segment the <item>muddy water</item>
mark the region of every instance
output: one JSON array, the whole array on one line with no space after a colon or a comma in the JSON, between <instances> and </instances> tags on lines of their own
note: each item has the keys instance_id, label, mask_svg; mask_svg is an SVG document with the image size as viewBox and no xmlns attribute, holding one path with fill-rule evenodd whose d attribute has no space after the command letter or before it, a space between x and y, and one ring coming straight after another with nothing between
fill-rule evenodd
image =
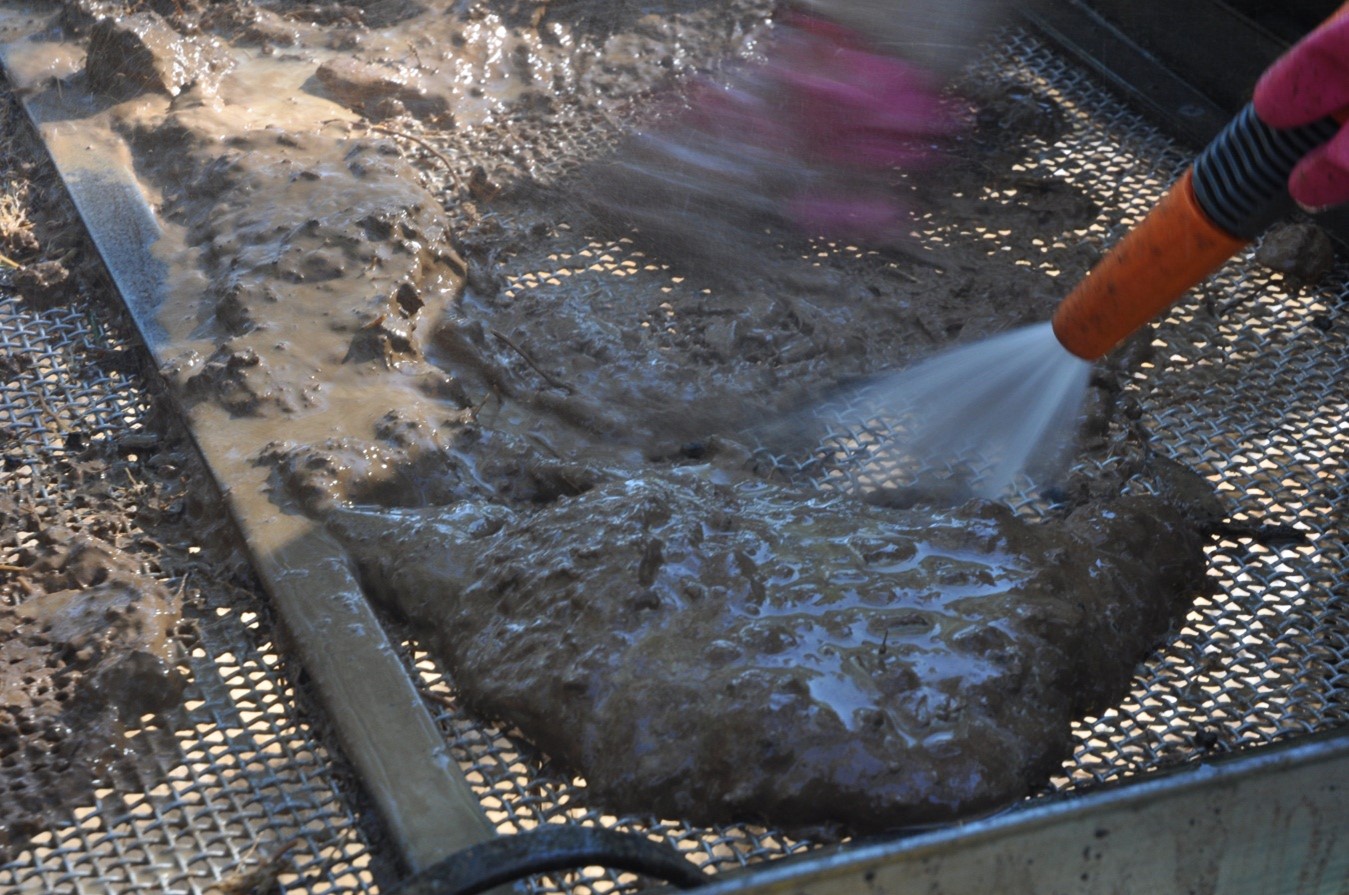
<instances>
[{"instance_id":1,"label":"muddy water","mask_svg":"<svg viewBox=\"0 0 1349 895\"><path fill-rule=\"evenodd\" d=\"M1030 254L1070 279L1092 260L1071 234L1097 212L1064 184L1001 174L1028 142L1052 139L1062 123L1041 98L989 84L966 85L980 113L937 175L893 184L915 211L923 238L903 247L814 245L769 219L738 247L745 266L626 230L587 202L605 167L596 154L649 93L689 68L752 52L767 10L753 5L641 8L600 4L507 13L489 5L389 4L373 18L352 7L218 5L168 23L187 43L210 41L210 72L180 71L127 97L117 55L34 76L33 85L77 104L123 142L161 230L154 252L163 286L153 308L161 358L241 516L265 545L305 542L319 518L352 548L372 595L408 615L447 656L470 702L525 728L549 751L587 773L595 792L628 810L684 811L699 821L740 818L872 828L955 813L1017 796L1056 761L1081 700L1056 683L1076 674L1114 689L1198 579L1199 541L1177 515L1150 534L1141 519L1171 519L1171 505L1099 510L1082 527L1027 527L996 507L902 512L814 500L754 461L746 431L839 385L961 341L1048 316L1063 282L969 237L970 230L1016 231ZM696 695L744 680L733 740L753 753L772 730L765 777L739 776L764 754L693 768L701 797L671 783L690 769L637 734L648 726L662 743L725 742L715 718L729 714ZM1061 646L1034 619L1041 586L1053 616L1084 589L1101 601L1097 615L1132 630L1136 648L1106 663L1078 637ZM1108 584L1076 574L1113 524L1127 528L1129 550L1176 549L1175 560ZM583 648L591 677L557 693L534 684L573 664L570 643ZM895 638L895 672L878 692L868 667ZM670 705L702 705L694 724L667 725ZM596 724L619 739L599 746L585 739ZM430 146L430 163L416 168L405 157ZM556 696L534 705L509 688ZM934 699L949 726L928 728ZM302 557L279 572L309 576ZM895 763L928 769L896 778ZM133 33L93 47L127 47ZM170 38L174 59L196 57ZM1132 570L1127 550L1109 561ZM1114 481L1073 493L1116 490Z\"/></svg>"}]
</instances>

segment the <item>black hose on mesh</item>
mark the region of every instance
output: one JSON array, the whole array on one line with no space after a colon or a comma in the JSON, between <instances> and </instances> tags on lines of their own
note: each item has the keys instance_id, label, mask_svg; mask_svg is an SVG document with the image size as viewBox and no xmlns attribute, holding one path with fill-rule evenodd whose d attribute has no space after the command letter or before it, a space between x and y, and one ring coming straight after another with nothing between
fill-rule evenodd
<instances>
[{"instance_id":1,"label":"black hose on mesh","mask_svg":"<svg viewBox=\"0 0 1349 895\"><path fill-rule=\"evenodd\" d=\"M537 874L596 866L631 872L669 883L681 889L694 888L710 881L710 877L671 846L658 843L642 835L600 828L573 826L547 826L517 834L495 838L461 850L410 878L392 890L390 895L472 895Z\"/></svg>"}]
</instances>

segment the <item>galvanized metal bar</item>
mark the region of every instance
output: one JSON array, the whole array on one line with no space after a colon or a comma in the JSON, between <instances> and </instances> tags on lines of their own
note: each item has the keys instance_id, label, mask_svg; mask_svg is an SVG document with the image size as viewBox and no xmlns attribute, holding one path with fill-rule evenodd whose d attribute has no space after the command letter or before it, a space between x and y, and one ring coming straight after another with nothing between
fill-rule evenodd
<instances>
[{"instance_id":1,"label":"galvanized metal bar","mask_svg":"<svg viewBox=\"0 0 1349 895\"><path fill-rule=\"evenodd\" d=\"M1264 69L1284 50L1288 42L1280 39L1222 0L1190 0L1182 4L1160 0L1079 0L1080 5L1088 7L1118 29L1170 71L1216 102L1229 117L1249 101L1250 89Z\"/></svg>"},{"instance_id":2,"label":"galvanized metal bar","mask_svg":"<svg viewBox=\"0 0 1349 895\"><path fill-rule=\"evenodd\" d=\"M1209 143L1248 100L1257 77L1288 45L1283 39L1260 28L1227 4L1211 0L1182 4L1158 0L1044 0L1017 9L1019 17L1074 60L1104 80L1119 95L1178 140L1197 149ZM1349 211L1333 209L1319 216L1324 227L1340 240L1349 244Z\"/></svg>"},{"instance_id":3,"label":"galvanized metal bar","mask_svg":"<svg viewBox=\"0 0 1349 895\"><path fill-rule=\"evenodd\" d=\"M265 476L235 449L242 422L204 426L199 413L188 412L189 427L248 544L258 570L349 756L377 805L403 859L414 871L495 834L398 656L362 592L341 549L310 521L283 512L256 497L265 492ZM116 135L93 118L88 109L63 97L51 60L69 57L39 43L27 42L0 49L0 59L42 137L109 272L157 362L164 363L165 335L156 313L170 287L167 267L155 252L162 249L164 233L132 170L130 154Z\"/></svg>"},{"instance_id":4,"label":"galvanized metal bar","mask_svg":"<svg viewBox=\"0 0 1349 895\"><path fill-rule=\"evenodd\" d=\"M830 854L785 860L752 874L730 876L703 890L709 895L880 895L970 895L1067 892L1089 895L1124 892L1209 893L1213 895L1266 895L1283 892L1332 895L1349 891L1349 730L1207 763L1064 800L1035 803L1022 810L891 843L856 846Z\"/></svg>"},{"instance_id":5,"label":"galvanized metal bar","mask_svg":"<svg viewBox=\"0 0 1349 895\"><path fill-rule=\"evenodd\" d=\"M1206 145L1226 124L1231 115L1216 102L1145 51L1129 36L1088 6L1073 0L1047 0L1019 10L1020 17L1075 59L1103 78L1114 89L1180 139L1197 147Z\"/></svg>"}]
</instances>

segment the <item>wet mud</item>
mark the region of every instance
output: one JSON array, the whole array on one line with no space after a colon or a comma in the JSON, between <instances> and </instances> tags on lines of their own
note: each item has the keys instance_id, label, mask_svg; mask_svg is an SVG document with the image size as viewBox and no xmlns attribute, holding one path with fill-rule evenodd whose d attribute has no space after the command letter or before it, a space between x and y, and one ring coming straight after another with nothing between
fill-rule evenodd
<instances>
[{"instance_id":1,"label":"wet mud","mask_svg":"<svg viewBox=\"0 0 1349 895\"><path fill-rule=\"evenodd\" d=\"M96 537L64 529L48 529L24 557L26 596L21 602L0 608L0 750L5 769L0 814L0 849L20 841L37 827L46 813L85 795L96 780L105 779L131 748L126 732L140 727L144 716L161 714L177 705L186 682L178 667L181 657L181 601L155 579L143 574L131 557Z\"/></svg>"},{"instance_id":2,"label":"wet mud","mask_svg":"<svg viewBox=\"0 0 1349 895\"><path fill-rule=\"evenodd\" d=\"M584 776L597 800L613 811L696 818L703 823L759 820L792 830L840 827L862 833L949 819L1023 797L1062 761L1074 717L1107 706L1133 675L1136 658L1153 646L1203 584L1202 535L1181 509L1161 498L1133 498L1081 510L1062 523L1030 525L1001 504L972 502L950 512L886 510L752 482L733 487L707 468L691 467L634 479L617 478L533 513L479 500L389 515L337 510L330 522L360 563L369 584L429 634L473 708L516 725L554 759Z\"/></svg>"},{"instance_id":3,"label":"wet mud","mask_svg":"<svg viewBox=\"0 0 1349 895\"><path fill-rule=\"evenodd\" d=\"M101 123L119 134L166 230L156 249L174 284L156 316L169 338L167 375L198 425L230 434L240 470L261 470L276 509L326 520L362 570L372 597L404 616L444 656L470 705L521 728L554 758L585 774L598 799L619 810L869 830L951 816L1018 798L1062 760L1072 716L1109 700L1202 582L1201 528L1174 499L1094 502L1120 490L1116 477L1067 482L1052 524L1025 523L997 504L900 509L814 495L756 453L755 429L850 382L1002 329L1043 319L1096 252L1080 235L1099 210L1064 182L1018 176L1012 160L1067 126L1046 97L977 80L959 85L970 123L934 173L889 184L914 213L914 238L875 246L814 241L774 220L684 219L737 252L708 252L709 241L635 231L592 199L608 153L654 94L690 72L752 53L770 12L762 3L543 6L378 4L379 16L343 5L223 3L161 11L94 42L110 26L64 9L69 36L88 52L39 88L89 98ZM1110 368L1097 375L1090 449L1109 456L1129 401ZM133 83L125 61L152 52L154 80ZM1022 256L987 247L986 233L1016 233Z\"/></svg>"},{"instance_id":4,"label":"wet mud","mask_svg":"<svg viewBox=\"0 0 1349 895\"><path fill-rule=\"evenodd\" d=\"M6 312L22 333L0 357L7 398L17 398L0 443L0 721L0 860L19 859L42 833L60 840L108 790L143 793L165 784L167 769L176 763L175 731L191 730L191 673L204 653L197 627L207 601L239 611L249 605L263 612L260 587L222 509L212 479L180 426L148 354L143 351L68 198L12 92L0 104L0 172L7 191L0 203L0 250L20 267L0 271L0 286L14 305ZM23 419L24 401L37 401L42 413ZM61 55L42 52L46 64Z\"/></svg>"}]
</instances>

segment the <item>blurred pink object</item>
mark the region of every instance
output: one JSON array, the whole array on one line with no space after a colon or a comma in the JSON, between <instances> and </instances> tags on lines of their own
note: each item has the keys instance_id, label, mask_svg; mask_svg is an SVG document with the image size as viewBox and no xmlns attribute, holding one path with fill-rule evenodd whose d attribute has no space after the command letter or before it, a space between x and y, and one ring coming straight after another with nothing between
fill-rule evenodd
<instances>
[{"instance_id":1,"label":"blurred pink object","mask_svg":"<svg viewBox=\"0 0 1349 895\"><path fill-rule=\"evenodd\" d=\"M937 80L920 67L875 49L858 32L819 17L791 11L775 30L764 51L765 61L745 64L724 81L696 80L686 91L687 108L647 135L648 147L664 152L672 164L701 166L707 179L718 184L718 202L738 201L743 208L768 209L811 235L888 242L903 235L906 213L891 183L896 169L917 170L938 160L940 140L954 133L957 119L940 95Z\"/></svg>"},{"instance_id":2,"label":"blurred pink object","mask_svg":"<svg viewBox=\"0 0 1349 895\"><path fill-rule=\"evenodd\" d=\"M938 93L939 86L925 70L868 46L862 36L842 26L802 14L794 14L783 24L783 33L769 53L766 71L770 84L779 87L794 119L794 129L801 153L830 163L861 168L913 167L932 161L935 140L953 133L955 120Z\"/></svg>"},{"instance_id":3,"label":"blurred pink object","mask_svg":"<svg viewBox=\"0 0 1349 895\"><path fill-rule=\"evenodd\" d=\"M633 135L591 181L590 202L608 216L617 217L669 257L698 257L704 273L746 271L780 241L782 224L809 235L880 247L904 240L911 229L911 218L903 202L902 172L927 168L940 159L942 139L954 133L958 118L940 95L940 79L918 65L882 51L858 31L822 17L789 10L764 41L761 60L741 63L719 77L693 79L650 127ZM884 20L895 19L886 6Z\"/></svg>"},{"instance_id":4,"label":"blurred pink object","mask_svg":"<svg viewBox=\"0 0 1349 895\"><path fill-rule=\"evenodd\" d=\"M1299 126L1349 109L1349 16L1341 14L1333 18L1296 44L1267 70L1256 86L1253 99L1256 112L1265 123L1280 128ZM1289 179L1290 193L1296 201L1308 208L1321 208L1349 201L1349 130L1342 128L1330 141L1307 155L1294 169Z\"/></svg>"}]
</instances>

